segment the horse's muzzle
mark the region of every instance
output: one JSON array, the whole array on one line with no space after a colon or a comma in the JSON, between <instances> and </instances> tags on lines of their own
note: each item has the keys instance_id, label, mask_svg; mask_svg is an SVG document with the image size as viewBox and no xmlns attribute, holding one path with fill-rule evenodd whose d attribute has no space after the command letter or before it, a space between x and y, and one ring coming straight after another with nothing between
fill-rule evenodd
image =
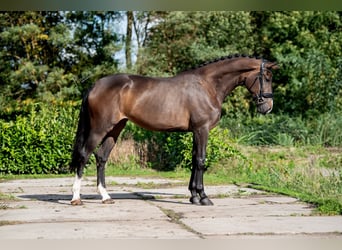
<instances>
[{"instance_id":1,"label":"horse's muzzle","mask_svg":"<svg viewBox=\"0 0 342 250\"><path fill-rule=\"evenodd\" d=\"M267 114L271 112L273 107L273 100L272 98L269 98L265 99L261 100L263 101L259 100L257 102L257 111L262 114Z\"/></svg>"}]
</instances>

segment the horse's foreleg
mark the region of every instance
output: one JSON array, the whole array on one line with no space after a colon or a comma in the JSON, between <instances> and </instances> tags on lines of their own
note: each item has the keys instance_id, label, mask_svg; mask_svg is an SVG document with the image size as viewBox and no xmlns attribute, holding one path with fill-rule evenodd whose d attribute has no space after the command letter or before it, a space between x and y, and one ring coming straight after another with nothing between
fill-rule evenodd
<instances>
[{"instance_id":1,"label":"horse's foreleg","mask_svg":"<svg viewBox=\"0 0 342 250\"><path fill-rule=\"evenodd\" d=\"M203 175L205 170L205 165L206 149L208 138L209 130L204 128L198 130L194 131L193 136L193 147L192 168L192 172L189 185L189 189L191 193L190 201L194 204L209 205L214 205L207 196L204 191Z\"/></svg>"},{"instance_id":2,"label":"horse's foreleg","mask_svg":"<svg viewBox=\"0 0 342 250\"><path fill-rule=\"evenodd\" d=\"M196 189L197 183L197 177L198 173L196 160L197 154L197 147L195 135L193 137L192 160L192 164L191 175L189 183L189 190L191 194L190 202L197 205L200 205L200 199L197 193L197 187Z\"/></svg>"}]
</instances>

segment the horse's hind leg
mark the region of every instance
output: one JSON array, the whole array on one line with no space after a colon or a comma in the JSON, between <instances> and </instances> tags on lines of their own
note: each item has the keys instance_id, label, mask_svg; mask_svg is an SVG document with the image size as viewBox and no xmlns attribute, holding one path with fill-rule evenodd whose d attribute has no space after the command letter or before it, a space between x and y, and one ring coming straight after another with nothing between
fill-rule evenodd
<instances>
[{"instance_id":1,"label":"horse's hind leg","mask_svg":"<svg viewBox=\"0 0 342 250\"><path fill-rule=\"evenodd\" d=\"M105 177L105 166L109 156L115 144L120 133L125 126L127 120L123 120L119 122L107 136L95 154L96 159L97 171L97 184L98 190L102 197L102 203L107 204L109 204L114 203L110 196L108 194L106 190Z\"/></svg>"},{"instance_id":2,"label":"horse's hind leg","mask_svg":"<svg viewBox=\"0 0 342 250\"><path fill-rule=\"evenodd\" d=\"M80 197L81 182L83 174L83 171L84 167L88 161L91 154L102 139L103 135L97 133L91 132L87 138L84 144L80 149L78 153L78 158L76 170L76 175L74 183L72 188L73 194L73 196L71 202L72 205L81 205L83 204Z\"/></svg>"},{"instance_id":3,"label":"horse's hind leg","mask_svg":"<svg viewBox=\"0 0 342 250\"><path fill-rule=\"evenodd\" d=\"M97 184L98 190L102 197L102 203L109 204L114 203L110 196L108 194L106 190L105 177L105 166L111 151L114 146L115 143L113 138L111 137L107 137L102 144L96 153L95 152L97 171Z\"/></svg>"}]
</instances>

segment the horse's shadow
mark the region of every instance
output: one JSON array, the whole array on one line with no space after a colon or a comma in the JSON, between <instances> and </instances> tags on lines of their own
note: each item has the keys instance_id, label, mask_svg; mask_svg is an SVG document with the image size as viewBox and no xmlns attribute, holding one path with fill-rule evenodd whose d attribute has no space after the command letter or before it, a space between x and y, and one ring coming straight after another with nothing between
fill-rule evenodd
<instances>
[{"instance_id":1,"label":"horse's shadow","mask_svg":"<svg viewBox=\"0 0 342 250\"><path fill-rule=\"evenodd\" d=\"M169 193L153 192L133 192L129 193L113 193L109 194L114 201L117 200L149 200L155 202L171 203L180 204L189 204L179 201L179 199L174 199L174 197L182 198L186 198L185 196L183 197L178 194ZM73 195L65 194L26 194L24 195L20 195L17 197L23 199L36 200L46 202L57 203L66 205L69 205ZM81 197L83 203L93 203L96 201L101 202L101 196L98 194L82 194Z\"/></svg>"}]
</instances>

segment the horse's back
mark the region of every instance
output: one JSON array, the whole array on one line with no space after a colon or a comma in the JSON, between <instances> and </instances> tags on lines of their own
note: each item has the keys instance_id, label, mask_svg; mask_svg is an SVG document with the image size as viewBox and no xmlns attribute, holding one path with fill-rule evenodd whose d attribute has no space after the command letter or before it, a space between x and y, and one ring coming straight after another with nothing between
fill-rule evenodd
<instances>
[{"instance_id":1,"label":"horse's back","mask_svg":"<svg viewBox=\"0 0 342 250\"><path fill-rule=\"evenodd\" d=\"M162 131L186 131L194 126L193 121L197 124L205 123L212 115L216 116L219 113L213 105L211 99L196 77L189 75L183 75L179 77L161 78L146 77L137 75L119 74L115 74L99 79L95 84L89 96L89 102L93 107L95 115L106 120L110 120L115 123L122 119L128 119L146 129Z\"/></svg>"}]
</instances>

